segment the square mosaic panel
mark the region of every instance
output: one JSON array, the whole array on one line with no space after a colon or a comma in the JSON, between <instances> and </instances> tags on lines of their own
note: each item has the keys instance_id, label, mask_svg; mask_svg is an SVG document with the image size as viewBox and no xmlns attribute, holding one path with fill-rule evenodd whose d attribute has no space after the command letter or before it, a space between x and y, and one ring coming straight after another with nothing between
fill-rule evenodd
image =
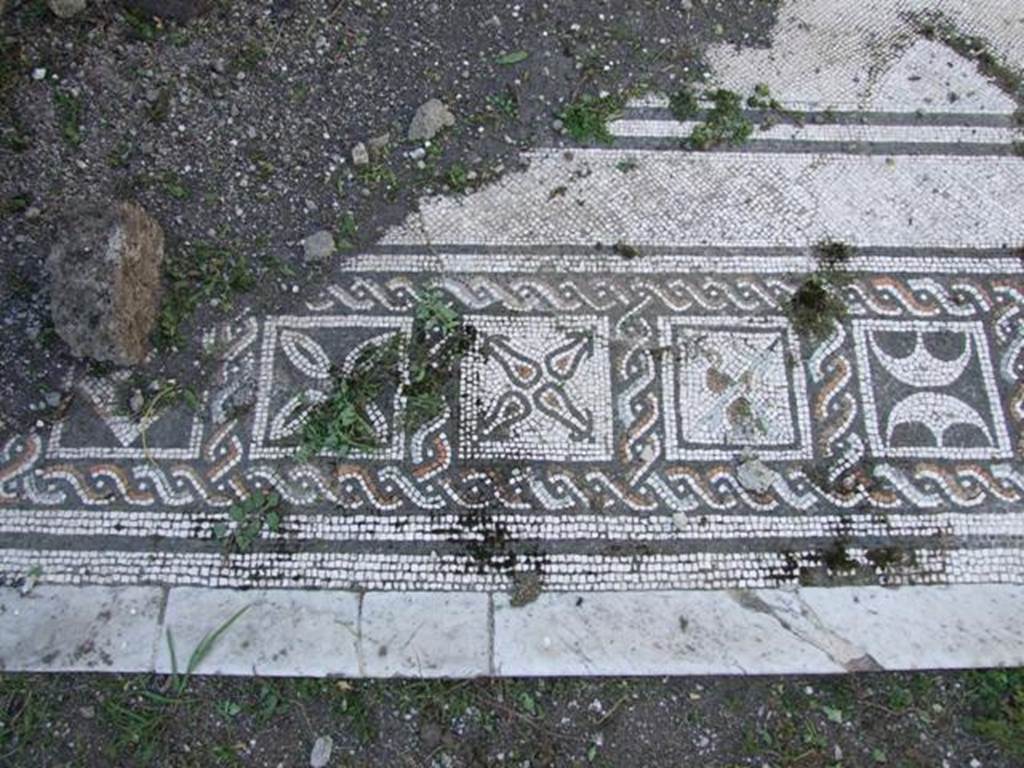
<instances>
[{"instance_id":1,"label":"square mosaic panel","mask_svg":"<svg viewBox=\"0 0 1024 768\"><path fill-rule=\"evenodd\" d=\"M335 377L350 373L360 354L371 347L386 344L397 332L408 338L412 328L412 318L389 317L321 316L317 317L271 317L265 322L254 423L249 453L252 458L284 458L296 455L302 425L309 412L330 390ZM367 410L381 444L380 448L362 456L377 459L401 459L404 452L404 431L400 428L402 405L401 386L394 386L384 392Z\"/></svg>"},{"instance_id":2,"label":"square mosaic panel","mask_svg":"<svg viewBox=\"0 0 1024 768\"><path fill-rule=\"evenodd\" d=\"M804 459L812 457L809 408L800 347L785 318L695 317L660 317L661 346L666 351L661 356L665 410L666 454L674 460L719 460L733 457L742 451L754 451L764 459Z\"/></svg>"},{"instance_id":3,"label":"square mosaic panel","mask_svg":"<svg viewBox=\"0 0 1024 768\"><path fill-rule=\"evenodd\" d=\"M607 317L587 316L554 317L470 316L466 322L477 330L476 349L464 360L461 373L459 454L468 459L528 459L548 461L606 461L612 457L611 384Z\"/></svg>"},{"instance_id":4,"label":"square mosaic panel","mask_svg":"<svg viewBox=\"0 0 1024 768\"><path fill-rule=\"evenodd\" d=\"M876 320L854 320L853 327L868 441L873 455L889 457L940 457L965 459L1010 458L1012 452L993 369L988 340L982 322Z\"/></svg>"}]
</instances>

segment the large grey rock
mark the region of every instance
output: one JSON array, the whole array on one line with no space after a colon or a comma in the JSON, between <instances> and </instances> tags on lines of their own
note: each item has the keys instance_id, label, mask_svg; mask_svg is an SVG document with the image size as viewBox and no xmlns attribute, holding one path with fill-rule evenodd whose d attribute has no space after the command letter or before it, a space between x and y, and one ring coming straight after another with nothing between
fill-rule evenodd
<instances>
[{"instance_id":1,"label":"large grey rock","mask_svg":"<svg viewBox=\"0 0 1024 768\"><path fill-rule=\"evenodd\" d=\"M410 124L408 132L408 140L413 141L430 140L444 128L454 126L455 122L455 117L440 100L435 98L428 101L418 108Z\"/></svg>"},{"instance_id":2,"label":"large grey rock","mask_svg":"<svg viewBox=\"0 0 1024 768\"><path fill-rule=\"evenodd\" d=\"M214 0L123 0L124 6L146 15L182 22L187 22L209 11L214 6Z\"/></svg>"},{"instance_id":3,"label":"large grey rock","mask_svg":"<svg viewBox=\"0 0 1024 768\"><path fill-rule=\"evenodd\" d=\"M64 19L72 17L81 12L86 8L87 0L47 0L47 4L51 11L57 16Z\"/></svg>"},{"instance_id":4,"label":"large grey rock","mask_svg":"<svg viewBox=\"0 0 1024 768\"><path fill-rule=\"evenodd\" d=\"M159 307L161 270L164 252L164 234L158 223L135 203L121 202L113 204L89 204L72 213L50 253L47 265L51 280L51 312L56 330L76 356L123 365L140 363L148 352L148 339L154 325Z\"/></svg>"}]
</instances>

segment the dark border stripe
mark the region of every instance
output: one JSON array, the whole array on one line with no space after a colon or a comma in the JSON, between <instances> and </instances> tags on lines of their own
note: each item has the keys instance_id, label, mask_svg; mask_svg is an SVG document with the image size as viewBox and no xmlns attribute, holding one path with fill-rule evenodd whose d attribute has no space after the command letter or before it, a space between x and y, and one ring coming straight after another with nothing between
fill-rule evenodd
<instances>
[{"instance_id":1,"label":"dark border stripe","mask_svg":"<svg viewBox=\"0 0 1024 768\"><path fill-rule=\"evenodd\" d=\"M765 121L799 126L804 124L829 125L904 126L937 127L983 127L1006 128L1020 127L1021 123L1014 114L969 113L885 112L843 111L783 111L747 110L742 112L752 123L759 124ZM669 109L661 107L627 107L621 114L621 119L675 121ZM701 120L706 117L707 111L703 110L691 119Z\"/></svg>"},{"instance_id":2,"label":"dark border stripe","mask_svg":"<svg viewBox=\"0 0 1024 768\"><path fill-rule=\"evenodd\" d=\"M587 245L567 244L525 245L450 244L434 242L429 244L379 244L366 248L361 252L372 255L465 255L546 256L550 257L612 255L612 243ZM855 248L855 257L873 258L994 259L1019 258L1024 263L1019 244L1008 244L998 248L967 248L912 246L868 246ZM648 245L638 243L644 254L670 256L721 257L760 257L767 258L808 256L812 251L812 246L718 246L714 245L680 246Z\"/></svg>"},{"instance_id":3,"label":"dark border stripe","mask_svg":"<svg viewBox=\"0 0 1024 768\"><path fill-rule=\"evenodd\" d=\"M707 152L794 154L835 154L871 156L921 156L930 155L953 156L1016 156L1017 152L1013 144L1003 143L971 143L967 142L945 143L919 142L827 141L773 139L758 139L756 135L740 146L724 145L700 151ZM684 146L685 139L672 137L634 136L630 137L616 137L612 146L616 149L659 151L680 151Z\"/></svg>"}]
</instances>

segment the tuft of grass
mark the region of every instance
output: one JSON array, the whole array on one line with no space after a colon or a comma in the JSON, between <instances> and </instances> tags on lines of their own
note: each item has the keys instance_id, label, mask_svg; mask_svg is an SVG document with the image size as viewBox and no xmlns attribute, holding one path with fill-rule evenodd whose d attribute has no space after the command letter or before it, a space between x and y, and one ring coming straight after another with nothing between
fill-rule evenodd
<instances>
[{"instance_id":1,"label":"tuft of grass","mask_svg":"<svg viewBox=\"0 0 1024 768\"><path fill-rule=\"evenodd\" d=\"M160 31L153 19L138 11L130 8L124 8L123 11L125 21L128 27L128 34L129 38L135 41L148 43L156 40Z\"/></svg>"},{"instance_id":2,"label":"tuft of grass","mask_svg":"<svg viewBox=\"0 0 1024 768\"><path fill-rule=\"evenodd\" d=\"M743 101L737 93L723 89L717 89L710 94L713 106L707 113L704 121L695 127L686 142L689 147L696 150L706 150L725 143L733 145L740 145L749 138L753 130L752 123L743 115Z\"/></svg>"},{"instance_id":3,"label":"tuft of grass","mask_svg":"<svg viewBox=\"0 0 1024 768\"><path fill-rule=\"evenodd\" d=\"M5 676L0 679L0 712L4 713L0 721L0 757L7 759L16 758L43 730L50 717L45 696L41 695L31 679L23 676Z\"/></svg>"},{"instance_id":4,"label":"tuft of grass","mask_svg":"<svg viewBox=\"0 0 1024 768\"><path fill-rule=\"evenodd\" d=\"M819 263L819 269L804 280L783 307L794 329L802 336L816 342L824 340L833 330L836 324L842 322L847 314L846 305L838 290L849 280L844 270L846 264L853 254L853 248L844 242L827 239L816 244L813 249Z\"/></svg>"},{"instance_id":5,"label":"tuft of grass","mask_svg":"<svg viewBox=\"0 0 1024 768\"><path fill-rule=\"evenodd\" d=\"M334 234L336 246L339 250L351 250L355 248L358 241L358 223L351 211L345 211L340 218Z\"/></svg>"},{"instance_id":6,"label":"tuft of grass","mask_svg":"<svg viewBox=\"0 0 1024 768\"><path fill-rule=\"evenodd\" d=\"M453 191L460 194L466 192L472 185L468 171L465 166L460 163L454 163L448 170L444 177L444 181L450 188Z\"/></svg>"},{"instance_id":7,"label":"tuft of grass","mask_svg":"<svg viewBox=\"0 0 1024 768\"><path fill-rule=\"evenodd\" d=\"M639 162L634 158L628 157L619 161L616 165L617 170L624 174L630 173L634 171L639 167Z\"/></svg>"},{"instance_id":8,"label":"tuft of grass","mask_svg":"<svg viewBox=\"0 0 1024 768\"><path fill-rule=\"evenodd\" d=\"M518 95L514 88L509 86L502 92L497 94L493 94L487 98L488 110L492 110L499 118L507 120L516 120L519 116L519 102Z\"/></svg>"},{"instance_id":9,"label":"tuft of grass","mask_svg":"<svg viewBox=\"0 0 1024 768\"><path fill-rule=\"evenodd\" d=\"M177 345L182 341L181 325L191 317L200 304L206 301L216 302L218 306L230 307L235 295L246 292L255 285L255 276L246 258L227 249L200 242L189 248L181 250L166 261L164 271L168 286L161 305L155 340L158 347L165 348Z\"/></svg>"},{"instance_id":10,"label":"tuft of grass","mask_svg":"<svg viewBox=\"0 0 1024 768\"><path fill-rule=\"evenodd\" d=\"M695 117L700 111L700 106L698 98L692 89L688 86L684 86L670 96L669 103L669 108L674 118L680 122L685 122Z\"/></svg>"},{"instance_id":11,"label":"tuft of grass","mask_svg":"<svg viewBox=\"0 0 1024 768\"><path fill-rule=\"evenodd\" d=\"M753 109L772 110L778 112L783 111L782 105L773 97L767 84L760 83L755 86L754 93L747 100L747 106Z\"/></svg>"},{"instance_id":12,"label":"tuft of grass","mask_svg":"<svg viewBox=\"0 0 1024 768\"><path fill-rule=\"evenodd\" d=\"M189 658L184 673L179 668L172 633L168 628L166 638L172 666L172 673L165 686L156 690L145 677L132 678L103 699L102 709L103 717L114 730L113 751L118 764L127 752L133 759L127 764L143 765L152 763L163 746L164 735L176 711L191 704L187 695L190 679L211 652L219 640L250 606L244 606L220 626L208 632L196 646Z\"/></svg>"},{"instance_id":13,"label":"tuft of grass","mask_svg":"<svg viewBox=\"0 0 1024 768\"><path fill-rule=\"evenodd\" d=\"M976 715L970 722L972 729L980 735L993 742L1011 756L1024 760L1024 668L1010 669L993 669L971 673L969 680L969 695Z\"/></svg>"},{"instance_id":14,"label":"tuft of grass","mask_svg":"<svg viewBox=\"0 0 1024 768\"><path fill-rule=\"evenodd\" d=\"M154 179L164 193L177 200L183 200L190 197L190 191L181 178L174 170L168 170L158 175Z\"/></svg>"},{"instance_id":15,"label":"tuft of grass","mask_svg":"<svg viewBox=\"0 0 1024 768\"><path fill-rule=\"evenodd\" d=\"M396 188L398 182L395 173L387 166L382 163L375 162L360 168L357 172L358 177L363 184L372 189L382 186L389 192Z\"/></svg>"},{"instance_id":16,"label":"tuft of grass","mask_svg":"<svg viewBox=\"0 0 1024 768\"><path fill-rule=\"evenodd\" d=\"M845 303L836 293L834 287L827 278L815 273L805 279L783 307L797 333L814 341L822 341L831 333L836 324L846 317L847 311Z\"/></svg>"},{"instance_id":17,"label":"tuft of grass","mask_svg":"<svg viewBox=\"0 0 1024 768\"><path fill-rule=\"evenodd\" d=\"M55 89L53 93L61 135L68 144L74 147L79 146L82 142L81 128L80 124L82 112L82 104L80 98L71 92L63 89Z\"/></svg>"},{"instance_id":18,"label":"tuft of grass","mask_svg":"<svg viewBox=\"0 0 1024 768\"><path fill-rule=\"evenodd\" d=\"M147 107L147 116L150 121L156 124L161 124L165 122L170 112L173 96L173 90L168 86L164 86L159 89L156 100Z\"/></svg>"},{"instance_id":19,"label":"tuft of grass","mask_svg":"<svg viewBox=\"0 0 1024 768\"><path fill-rule=\"evenodd\" d=\"M606 125L621 111L624 102L622 96L612 95L601 97L584 95L568 106L560 116L567 131L578 142L595 142L609 144L613 139Z\"/></svg>"},{"instance_id":20,"label":"tuft of grass","mask_svg":"<svg viewBox=\"0 0 1024 768\"><path fill-rule=\"evenodd\" d=\"M228 513L231 523L217 523L214 527L214 535L223 545L226 552L248 552L260 536L264 528L275 534L280 530L280 514L278 510L280 498L277 493L265 494L261 492L251 494L244 500L231 506Z\"/></svg>"},{"instance_id":21,"label":"tuft of grass","mask_svg":"<svg viewBox=\"0 0 1024 768\"><path fill-rule=\"evenodd\" d=\"M853 248L845 242L826 239L821 241L814 246L814 251L823 269L832 273L847 263L853 254Z\"/></svg>"},{"instance_id":22,"label":"tuft of grass","mask_svg":"<svg viewBox=\"0 0 1024 768\"><path fill-rule=\"evenodd\" d=\"M431 291L422 295L417 305L412 339L409 350L409 380L403 389L406 402L404 425L407 430L414 430L440 416L447 407L448 385L455 377L459 363L469 350L474 336L473 329L465 324L460 315L442 299L438 293Z\"/></svg>"},{"instance_id":23,"label":"tuft of grass","mask_svg":"<svg viewBox=\"0 0 1024 768\"><path fill-rule=\"evenodd\" d=\"M4 218L13 215L21 213L28 209L32 205L33 199L33 195L29 192L23 192L9 197L0 201L0 218Z\"/></svg>"},{"instance_id":24,"label":"tuft of grass","mask_svg":"<svg viewBox=\"0 0 1024 768\"><path fill-rule=\"evenodd\" d=\"M613 252L617 255L624 259L629 260L635 259L641 255L640 249L620 239L613 247Z\"/></svg>"},{"instance_id":25,"label":"tuft of grass","mask_svg":"<svg viewBox=\"0 0 1024 768\"><path fill-rule=\"evenodd\" d=\"M252 72L268 57L268 51L257 41L249 41L240 47L235 55L229 64L229 72L234 75L243 72Z\"/></svg>"}]
</instances>

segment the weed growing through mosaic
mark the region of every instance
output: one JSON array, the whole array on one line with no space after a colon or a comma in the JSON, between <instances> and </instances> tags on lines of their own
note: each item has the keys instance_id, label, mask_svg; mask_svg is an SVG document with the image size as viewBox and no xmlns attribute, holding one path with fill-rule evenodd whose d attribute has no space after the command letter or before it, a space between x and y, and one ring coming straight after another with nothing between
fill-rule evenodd
<instances>
[{"instance_id":1,"label":"weed growing through mosaic","mask_svg":"<svg viewBox=\"0 0 1024 768\"><path fill-rule=\"evenodd\" d=\"M749 138L753 130L751 122L744 116L742 98L736 93L723 89L717 89L710 94L713 107L706 113L705 121L695 127L686 143L691 149L706 150L725 143L733 145L740 145Z\"/></svg>"},{"instance_id":2,"label":"weed growing through mosaic","mask_svg":"<svg viewBox=\"0 0 1024 768\"><path fill-rule=\"evenodd\" d=\"M256 279L247 259L227 249L203 243L197 243L193 246L183 249L166 261L164 271L168 286L162 302L155 339L157 346L164 348L182 343L181 326L205 300L223 307L230 307L235 296L248 291L255 285Z\"/></svg>"},{"instance_id":3,"label":"weed growing through mosaic","mask_svg":"<svg viewBox=\"0 0 1024 768\"><path fill-rule=\"evenodd\" d=\"M400 386L405 404L402 427L411 431L442 415L447 407L450 384L455 377L459 363L472 345L473 329L465 324L458 313L435 292L427 292L418 299L411 339L396 333L384 343L368 346L359 354L348 373L336 372L333 387L324 400L312 408L303 425L298 455L300 459L307 460L323 452L344 456L354 451L369 452L380 446L380 436L369 414L369 406L391 388ZM402 383L403 366L408 379Z\"/></svg>"},{"instance_id":4,"label":"weed growing through mosaic","mask_svg":"<svg viewBox=\"0 0 1024 768\"><path fill-rule=\"evenodd\" d=\"M449 384L454 380L459 363L469 350L474 336L473 329L465 324L460 315L435 292L426 292L419 300L409 352L409 380L403 390L406 402L404 425L406 429L413 430L441 416L447 407Z\"/></svg>"},{"instance_id":5,"label":"weed growing through mosaic","mask_svg":"<svg viewBox=\"0 0 1024 768\"><path fill-rule=\"evenodd\" d=\"M815 274L806 278L786 304L785 309L792 325L799 334L815 341L821 341L829 335L837 323L846 317L846 305L826 279L819 274Z\"/></svg>"},{"instance_id":6,"label":"weed growing through mosaic","mask_svg":"<svg viewBox=\"0 0 1024 768\"><path fill-rule=\"evenodd\" d=\"M747 100L747 106L752 109L769 110L780 112L784 110L781 103L774 98L771 93L768 85L764 83L758 83L754 88L754 92Z\"/></svg>"},{"instance_id":7,"label":"weed growing through mosaic","mask_svg":"<svg viewBox=\"0 0 1024 768\"><path fill-rule=\"evenodd\" d=\"M249 551L265 529L276 534L280 529L280 514L278 510L281 498L275 493L252 493L244 500L231 506L228 513L231 523L217 523L214 527L214 535L222 544L226 552L237 552L244 553Z\"/></svg>"},{"instance_id":8,"label":"weed growing through mosaic","mask_svg":"<svg viewBox=\"0 0 1024 768\"><path fill-rule=\"evenodd\" d=\"M680 122L684 122L696 117L700 110L700 104L697 96L691 88L687 86L683 86L670 96L669 101L669 108L674 118Z\"/></svg>"},{"instance_id":9,"label":"weed growing through mosaic","mask_svg":"<svg viewBox=\"0 0 1024 768\"><path fill-rule=\"evenodd\" d=\"M1019 99L1024 95L1024 74L998 57L984 38L964 34L959 31L949 18L940 13L922 13L917 16L917 29L923 37L939 40L964 57L975 61L980 71L987 77L993 80L1007 93Z\"/></svg>"},{"instance_id":10,"label":"weed growing through mosaic","mask_svg":"<svg viewBox=\"0 0 1024 768\"><path fill-rule=\"evenodd\" d=\"M784 308L795 330L802 336L816 342L822 341L833 331L834 327L847 316L847 307L838 290L849 280L844 268L852 254L852 248L847 244L826 239L815 246L815 254L819 263L819 269L803 281L794 294L785 304Z\"/></svg>"},{"instance_id":11,"label":"weed growing through mosaic","mask_svg":"<svg viewBox=\"0 0 1024 768\"><path fill-rule=\"evenodd\" d=\"M397 385L400 380L404 341L402 334L393 334L386 343L368 346L361 351L348 373L336 372L333 386L326 399L311 410L302 427L299 454L300 459L307 460L322 452L345 456L354 451L369 452L379 445L378 431L369 414L369 405L375 401L387 387Z\"/></svg>"},{"instance_id":12,"label":"weed growing through mosaic","mask_svg":"<svg viewBox=\"0 0 1024 768\"><path fill-rule=\"evenodd\" d=\"M584 96L580 97L566 108L560 116L567 131L577 142L596 142L608 144L613 140L607 125L623 108L623 100L621 96L609 95L604 97Z\"/></svg>"}]
</instances>

